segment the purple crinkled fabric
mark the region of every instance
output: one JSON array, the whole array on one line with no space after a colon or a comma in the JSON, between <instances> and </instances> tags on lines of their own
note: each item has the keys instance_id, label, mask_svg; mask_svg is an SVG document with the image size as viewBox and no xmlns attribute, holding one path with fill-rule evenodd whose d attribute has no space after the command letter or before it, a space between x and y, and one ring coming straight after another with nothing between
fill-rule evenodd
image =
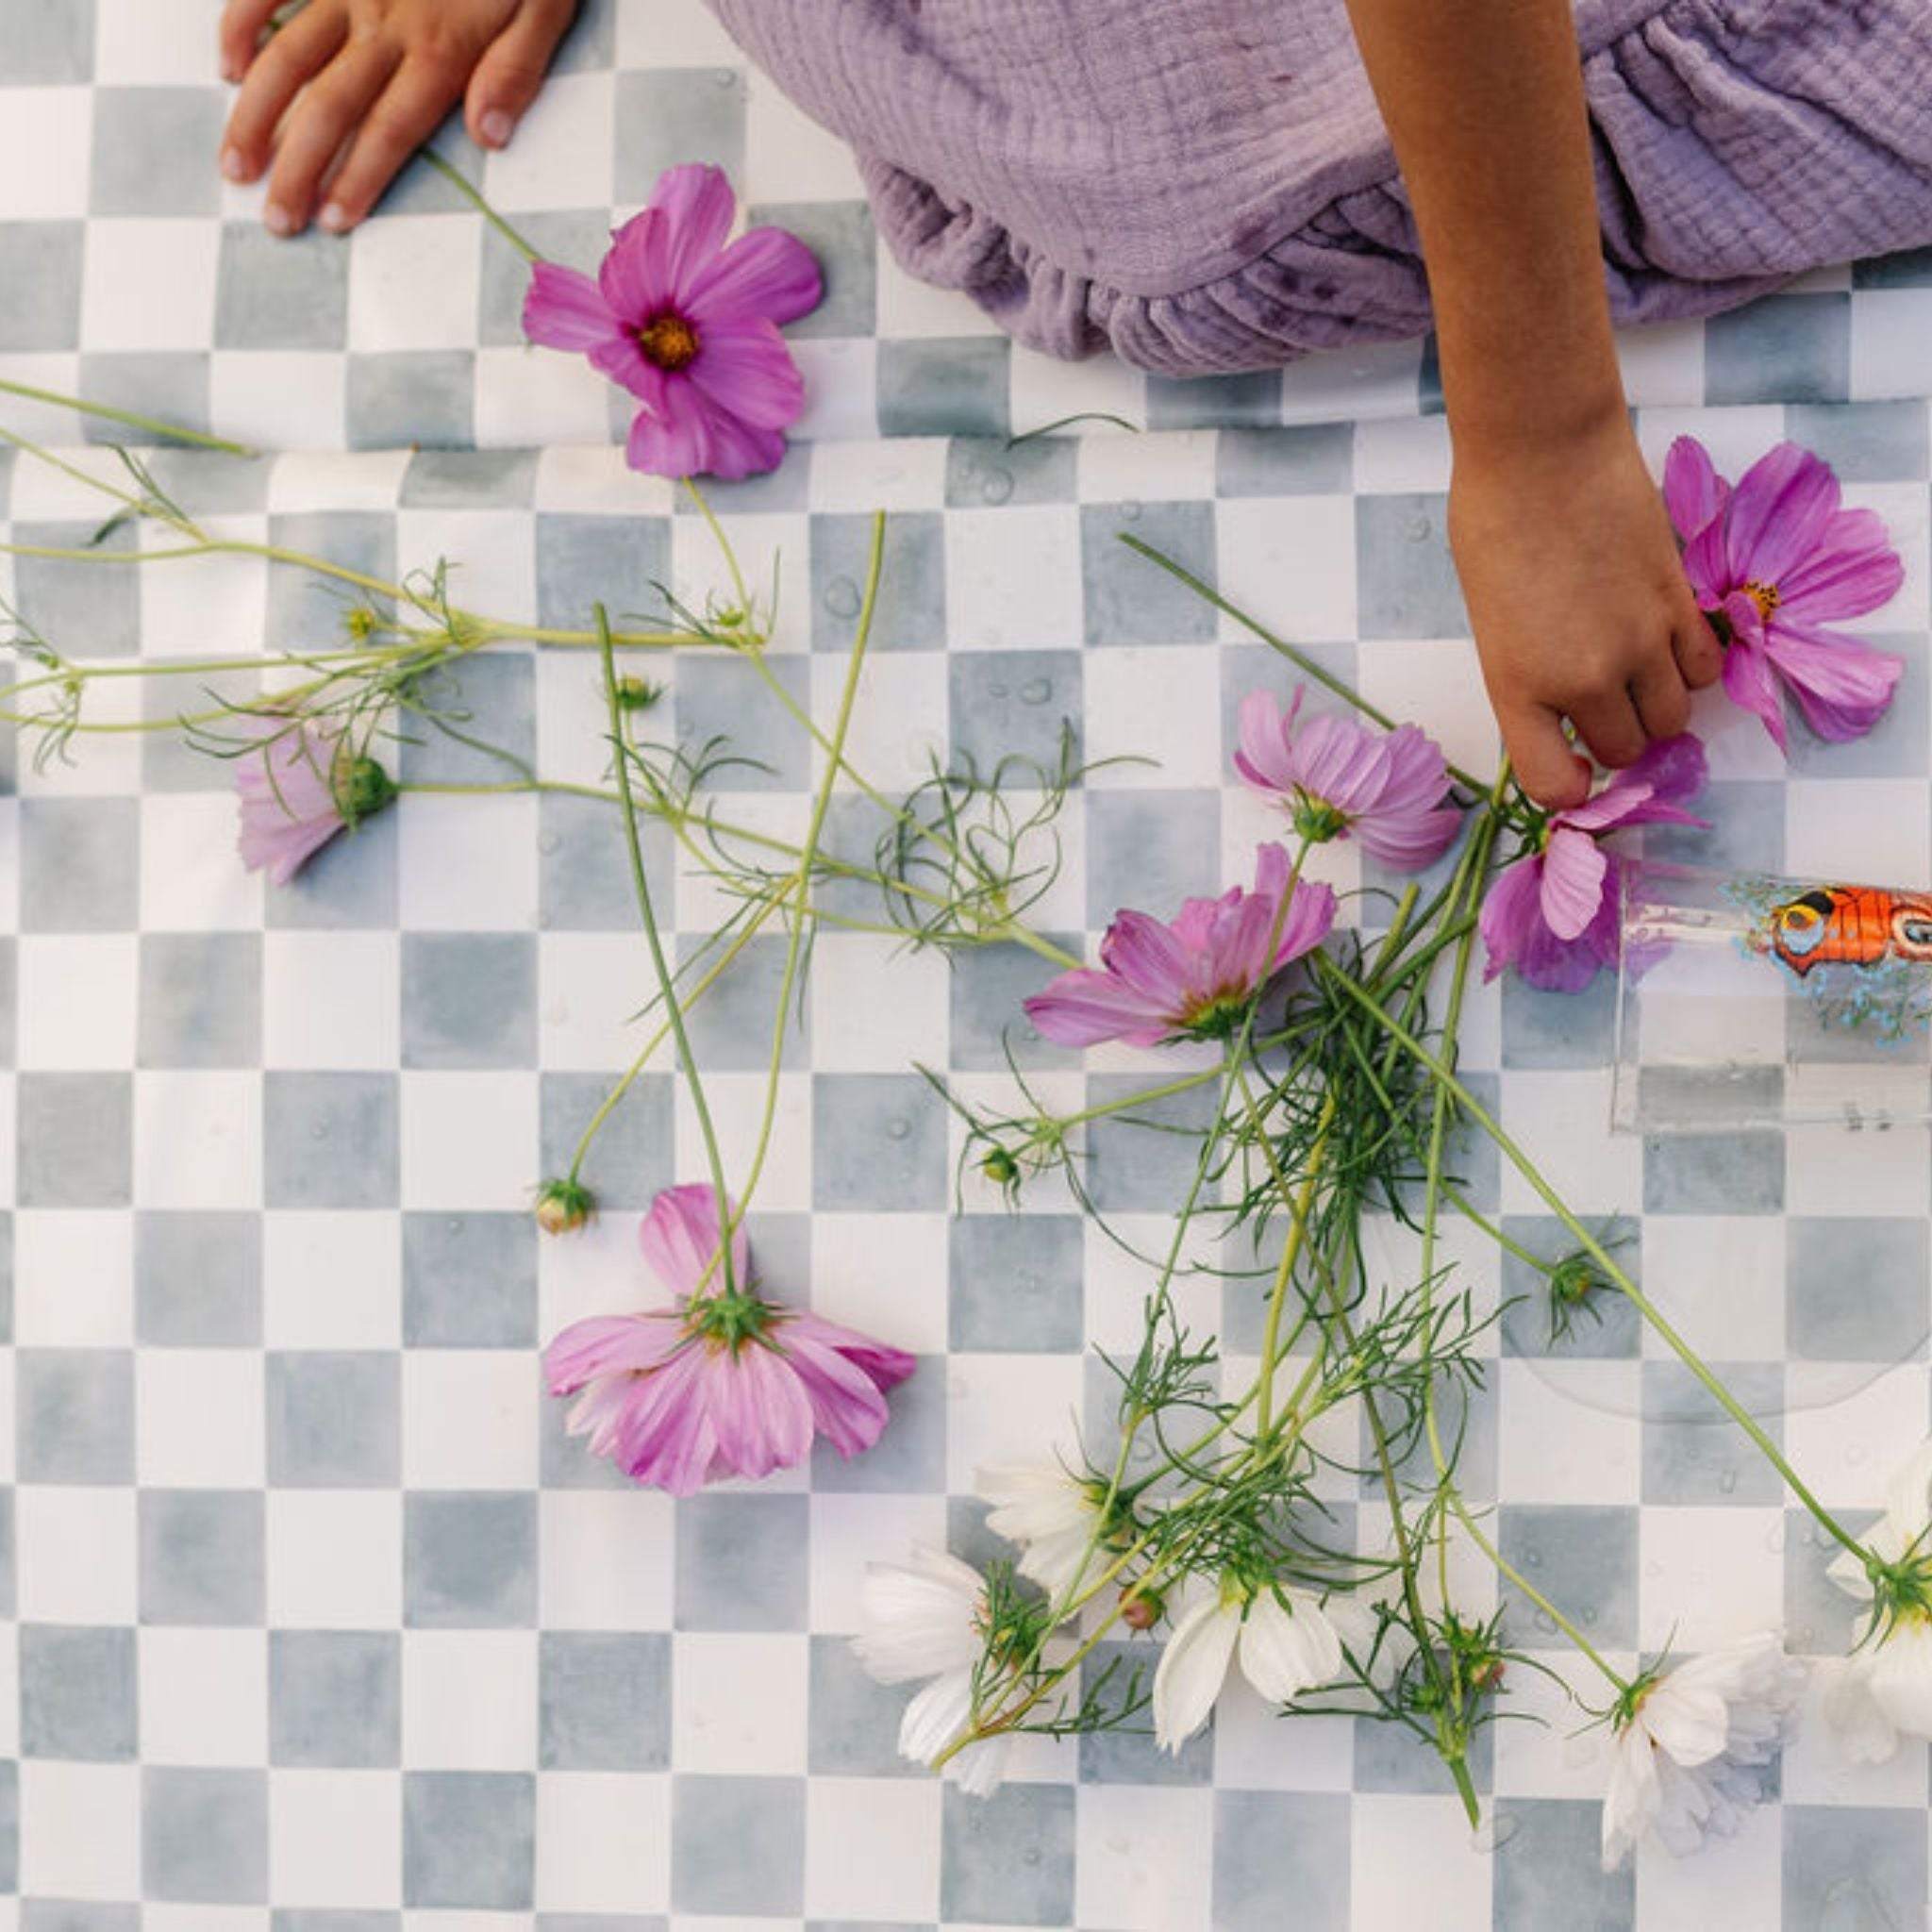
<instances>
[{"instance_id":1,"label":"purple crinkled fabric","mask_svg":"<svg viewBox=\"0 0 1932 1932\"><path fill-rule=\"evenodd\" d=\"M1340 0L711 0L724 24L783 91L856 149L885 240L912 275L967 293L1022 342L1067 358L1109 348L1132 365L1174 375L1262 369L1343 343L1417 336L1430 327L1427 291L1407 201ZM1932 0L1577 0L1577 22L1593 136L1607 275L1617 320L1644 323L1706 313L1742 302L1805 269L1932 242Z\"/></svg>"}]
</instances>

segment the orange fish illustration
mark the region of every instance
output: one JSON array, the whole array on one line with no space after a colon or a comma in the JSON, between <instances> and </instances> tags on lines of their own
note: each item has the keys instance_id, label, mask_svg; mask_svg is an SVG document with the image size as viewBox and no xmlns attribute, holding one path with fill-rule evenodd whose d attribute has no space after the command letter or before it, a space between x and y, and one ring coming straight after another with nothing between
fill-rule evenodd
<instances>
[{"instance_id":1,"label":"orange fish illustration","mask_svg":"<svg viewBox=\"0 0 1932 1932\"><path fill-rule=\"evenodd\" d=\"M1906 892L1859 886L1833 885L1811 889L1774 908L1768 920L1771 949L1801 977L1821 963L1838 962L1868 967L1889 958L1916 962L1932 962L1932 893Z\"/></svg>"}]
</instances>

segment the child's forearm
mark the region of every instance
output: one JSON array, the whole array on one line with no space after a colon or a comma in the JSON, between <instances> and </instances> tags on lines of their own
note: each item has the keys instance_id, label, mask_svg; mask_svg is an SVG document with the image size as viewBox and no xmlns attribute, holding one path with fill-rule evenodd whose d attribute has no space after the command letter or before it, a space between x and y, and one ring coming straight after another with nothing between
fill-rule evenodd
<instances>
[{"instance_id":1,"label":"child's forearm","mask_svg":"<svg viewBox=\"0 0 1932 1932\"><path fill-rule=\"evenodd\" d=\"M1358 44L1395 147L1419 226L1433 299L1446 408L1464 455L1593 427L1624 404L1611 336L1580 63L1569 0L1348 0Z\"/></svg>"}]
</instances>

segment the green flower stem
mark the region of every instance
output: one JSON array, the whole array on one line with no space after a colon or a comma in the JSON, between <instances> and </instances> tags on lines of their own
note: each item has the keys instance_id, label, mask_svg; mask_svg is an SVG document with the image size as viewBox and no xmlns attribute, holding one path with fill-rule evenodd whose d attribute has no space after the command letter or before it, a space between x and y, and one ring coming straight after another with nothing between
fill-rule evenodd
<instances>
[{"instance_id":1,"label":"green flower stem","mask_svg":"<svg viewBox=\"0 0 1932 1932\"><path fill-rule=\"evenodd\" d=\"M178 443L245 458L257 457L260 452L239 443L110 406L9 380L0 379L0 393L64 408L92 417L148 432L172 443Z\"/></svg>"},{"instance_id":2,"label":"green flower stem","mask_svg":"<svg viewBox=\"0 0 1932 1932\"><path fill-rule=\"evenodd\" d=\"M1819 1501L1769 1436L1568 1207L1516 1141L1455 1074L1372 995L1332 966L1327 976L1383 1027L1389 1036L1444 1089L1460 1111L1481 1127L1583 1250L1599 1265L1607 1282L1617 1288L1773 1466L1804 1507L1840 1545L1867 1562L1869 1553Z\"/></svg>"},{"instance_id":3,"label":"green flower stem","mask_svg":"<svg viewBox=\"0 0 1932 1932\"><path fill-rule=\"evenodd\" d=\"M1256 1441L1266 1445L1274 1434L1272 1408L1274 1372L1282 1312L1291 1280L1303 1245L1315 1191L1320 1181L1336 1113L1333 1092L1324 1095L1317 1124L1316 1137L1299 1190L1289 1202L1291 1218L1267 1307L1260 1354L1262 1364L1257 1406ZM1259 1137L1273 1169L1274 1157L1264 1133ZM1284 1199L1288 1199L1283 1178Z\"/></svg>"},{"instance_id":4,"label":"green flower stem","mask_svg":"<svg viewBox=\"0 0 1932 1932\"><path fill-rule=\"evenodd\" d=\"M1397 722L1360 696L1351 687L1221 595L1216 590L1180 563L1129 532L1117 532L1118 541L1136 553L1163 569L1217 609L1234 620L1259 641L1294 664L1298 670L1374 723L1393 731ZM1481 796L1490 788L1453 764L1445 766L1449 775L1465 790Z\"/></svg>"},{"instance_id":5,"label":"green flower stem","mask_svg":"<svg viewBox=\"0 0 1932 1932\"><path fill-rule=\"evenodd\" d=\"M451 162L426 143L417 151L419 158L458 190L518 253L533 264L541 258L534 248L520 235Z\"/></svg>"},{"instance_id":6,"label":"green flower stem","mask_svg":"<svg viewBox=\"0 0 1932 1932\"><path fill-rule=\"evenodd\" d=\"M706 1152L720 1222L719 1257L726 1295L738 1292L730 1239L724 1225L728 1199L717 1135L677 999L675 978L667 960L653 905L631 792L629 757L615 663L615 645L602 603L594 607L609 730L632 882L655 973Z\"/></svg>"},{"instance_id":7,"label":"green flower stem","mask_svg":"<svg viewBox=\"0 0 1932 1932\"><path fill-rule=\"evenodd\" d=\"M793 900L788 947L776 1002L763 1110L753 1155L728 1234L741 1223L760 1180L770 1146L777 1110L787 1025L804 956L806 934L811 923L808 888L853 714L875 610L882 570L886 519L881 511L874 516L866 584L832 734L834 753L818 791L789 893Z\"/></svg>"}]
</instances>

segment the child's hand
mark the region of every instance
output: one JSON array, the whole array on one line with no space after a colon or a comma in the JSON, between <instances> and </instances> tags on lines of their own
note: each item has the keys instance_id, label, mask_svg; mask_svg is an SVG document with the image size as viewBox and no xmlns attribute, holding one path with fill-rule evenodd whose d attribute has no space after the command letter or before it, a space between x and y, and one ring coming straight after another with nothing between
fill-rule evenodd
<instances>
[{"instance_id":1,"label":"child's hand","mask_svg":"<svg viewBox=\"0 0 1932 1932\"><path fill-rule=\"evenodd\" d=\"M320 220L327 229L344 230L361 220L408 158L461 99L471 137L484 147L502 147L541 86L550 57L575 11L576 0L311 0L264 42L260 39L278 0L226 0L219 31L223 74L241 84L224 139L221 166L230 179L252 182L275 158L264 221L276 234L296 234L309 223L328 175Z\"/></svg>"},{"instance_id":2,"label":"child's hand","mask_svg":"<svg viewBox=\"0 0 1932 1932\"><path fill-rule=\"evenodd\" d=\"M1589 791L1590 768L1566 743L1560 724L1566 715L1600 763L1617 768L1634 761L1649 741L1677 735L1688 721L1689 691L1713 683L1721 672L1721 649L1689 589L1668 516L1622 411L1601 426L1534 448L1458 457L1449 499L1449 534L1490 694L1516 775L1532 799L1550 808L1577 804Z\"/></svg>"}]
</instances>

